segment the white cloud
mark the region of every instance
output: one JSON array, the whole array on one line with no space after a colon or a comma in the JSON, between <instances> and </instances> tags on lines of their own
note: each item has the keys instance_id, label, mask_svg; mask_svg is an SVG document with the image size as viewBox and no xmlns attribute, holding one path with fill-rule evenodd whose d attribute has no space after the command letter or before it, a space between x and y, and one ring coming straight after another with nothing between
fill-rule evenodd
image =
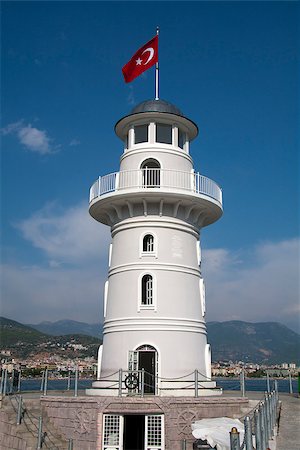
<instances>
[{"instance_id":1,"label":"white cloud","mask_svg":"<svg viewBox=\"0 0 300 450\"><path fill-rule=\"evenodd\" d=\"M259 245L251 251L244 252L240 251L236 254L227 250L219 249L207 250L203 252L203 273L206 282L208 319L221 321L237 319L248 321L275 321L284 323L296 328L299 323L299 314L295 313L299 310L299 254L300 242L298 238L274 243L268 243Z\"/></svg>"},{"instance_id":2,"label":"white cloud","mask_svg":"<svg viewBox=\"0 0 300 450\"><path fill-rule=\"evenodd\" d=\"M77 265L83 261L87 262L99 258L103 251L103 248L107 248L110 237L109 228L97 222L89 216L88 210L85 203L64 209L58 207L55 203L50 203L27 219L17 224L16 227L21 231L24 238L31 242L33 246L42 250L49 260L49 264L53 267L65 263Z\"/></svg>"},{"instance_id":3,"label":"white cloud","mask_svg":"<svg viewBox=\"0 0 300 450\"><path fill-rule=\"evenodd\" d=\"M63 209L53 202L47 205L28 218L16 225L23 237L35 247L41 250L42 255L46 258L46 263L39 266L23 266L19 264L5 264L2 268L2 296L4 300L2 307L2 315L27 323L36 323L42 320L58 320L62 318L92 322L101 322L102 316L103 286L107 276L108 247L110 240L109 228L93 220L89 215L85 204Z\"/></svg>"},{"instance_id":4,"label":"white cloud","mask_svg":"<svg viewBox=\"0 0 300 450\"><path fill-rule=\"evenodd\" d=\"M5 127L1 129L1 134L5 136L11 134L15 132L22 127L23 123L23 121L19 121L14 123L9 124Z\"/></svg>"},{"instance_id":5,"label":"white cloud","mask_svg":"<svg viewBox=\"0 0 300 450\"><path fill-rule=\"evenodd\" d=\"M35 152L43 155L57 152L60 146L52 146L52 139L49 138L48 133L44 130L40 130L30 124L24 125L24 121L17 121L19 122L12 123L8 125L1 130L3 135L13 134L16 135L20 143L26 147L30 151Z\"/></svg>"},{"instance_id":6,"label":"white cloud","mask_svg":"<svg viewBox=\"0 0 300 450\"><path fill-rule=\"evenodd\" d=\"M102 308L103 285L107 276L108 250L110 239L109 228L90 218L85 203L64 209L53 202L16 225L24 238L41 251L46 261L39 267L24 267L19 264L5 265L3 269L3 298L8 300L3 306L2 314L24 322L37 322L41 320L57 320L63 318L93 322L101 320ZM251 249L241 249L237 252L222 248L203 250L202 270L206 285L207 299L207 320L241 320L258 322L267 321L277 321L288 325L295 329L299 320L299 239L291 239L276 243L272 242L261 244Z\"/></svg>"},{"instance_id":7,"label":"white cloud","mask_svg":"<svg viewBox=\"0 0 300 450\"><path fill-rule=\"evenodd\" d=\"M103 289L106 273L101 272L100 265L80 266L74 268L62 269L58 268L26 267L7 265L2 266L2 298L7 300L3 302L1 315L14 319L23 323L37 323L44 320L56 321L63 318L94 323L102 321L103 301Z\"/></svg>"},{"instance_id":8,"label":"white cloud","mask_svg":"<svg viewBox=\"0 0 300 450\"><path fill-rule=\"evenodd\" d=\"M80 140L74 138L74 139L71 140L69 144L69 146L77 146L81 144Z\"/></svg>"}]
</instances>

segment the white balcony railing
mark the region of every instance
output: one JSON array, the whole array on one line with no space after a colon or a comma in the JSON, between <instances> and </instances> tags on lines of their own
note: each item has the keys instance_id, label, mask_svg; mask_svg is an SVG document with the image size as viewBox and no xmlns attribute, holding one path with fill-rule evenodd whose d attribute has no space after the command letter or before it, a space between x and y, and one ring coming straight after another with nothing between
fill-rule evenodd
<instances>
[{"instance_id":1,"label":"white balcony railing","mask_svg":"<svg viewBox=\"0 0 300 450\"><path fill-rule=\"evenodd\" d=\"M197 173L163 169L153 169L146 169L123 171L113 173L100 177L95 181L90 190L90 202L96 198L108 193L126 190L137 190L160 189L163 191L170 191L174 190L185 191L197 194L202 194L210 197L217 201L222 205L222 190L215 182L208 178Z\"/></svg>"}]
</instances>

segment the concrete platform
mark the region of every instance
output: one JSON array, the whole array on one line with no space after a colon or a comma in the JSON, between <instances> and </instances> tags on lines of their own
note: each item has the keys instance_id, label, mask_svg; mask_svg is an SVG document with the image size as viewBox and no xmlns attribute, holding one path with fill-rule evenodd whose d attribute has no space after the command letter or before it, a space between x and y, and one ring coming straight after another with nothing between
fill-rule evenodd
<instances>
[{"instance_id":1,"label":"concrete platform","mask_svg":"<svg viewBox=\"0 0 300 450\"><path fill-rule=\"evenodd\" d=\"M300 450L300 399L298 395L286 394L280 394L280 401L282 402L280 419L277 439L276 440L276 450Z\"/></svg>"},{"instance_id":2,"label":"concrete platform","mask_svg":"<svg viewBox=\"0 0 300 450\"><path fill-rule=\"evenodd\" d=\"M240 397L237 391L225 391L221 397L182 398L170 397L147 397L143 398L123 397L89 397L84 395L84 391L79 392L79 397L74 397L72 392L60 392L49 391L47 396L41 397L39 392L22 393L23 399L29 410L33 407L42 408L43 413L56 431L62 438L64 443L73 438L74 450L100 450L102 441L102 420L103 414L164 414L166 439L165 450L181 450L181 443L185 438L187 442L187 450L191 450L193 440L190 424L194 421L202 418L226 416L241 418L251 411L264 396L264 392L247 392L245 398ZM282 408L278 436L270 442L272 450L300 450L300 444L300 398L294 395L280 393L279 398L282 403ZM6 424L5 433L10 432Z\"/></svg>"}]
</instances>

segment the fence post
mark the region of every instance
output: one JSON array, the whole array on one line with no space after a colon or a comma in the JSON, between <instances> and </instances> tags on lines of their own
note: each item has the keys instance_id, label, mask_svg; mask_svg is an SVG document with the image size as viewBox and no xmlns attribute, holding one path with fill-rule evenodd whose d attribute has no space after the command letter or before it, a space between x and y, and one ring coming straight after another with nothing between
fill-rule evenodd
<instances>
[{"instance_id":1,"label":"fence post","mask_svg":"<svg viewBox=\"0 0 300 450\"><path fill-rule=\"evenodd\" d=\"M274 386L276 401L278 400L278 380L275 380L274 382Z\"/></svg>"},{"instance_id":2,"label":"fence post","mask_svg":"<svg viewBox=\"0 0 300 450\"><path fill-rule=\"evenodd\" d=\"M273 390L271 393L271 411L272 423L272 427L273 433L274 435L274 430L276 421L275 408L275 393Z\"/></svg>"},{"instance_id":3,"label":"fence post","mask_svg":"<svg viewBox=\"0 0 300 450\"><path fill-rule=\"evenodd\" d=\"M259 409L257 409L254 411L254 415L255 433L255 446L256 450L263 450L262 446L261 435L261 425Z\"/></svg>"},{"instance_id":4,"label":"fence post","mask_svg":"<svg viewBox=\"0 0 300 450\"><path fill-rule=\"evenodd\" d=\"M266 397L267 404L268 422L268 438L271 439L272 435L272 428L271 405L271 398L270 394L267 394Z\"/></svg>"},{"instance_id":5,"label":"fence post","mask_svg":"<svg viewBox=\"0 0 300 450\"><path fill-rule=\"evenodd\" d=\"M44 386L44 377L45 371L42 371L42 377L41 382L40 391L43 392Z\"/></svg>"},{"instance_id":6,"label":"fence post","mask_svg":"<svg viewBox=\"0 0 300 450\"><path fill-rule=\"evenodd\" d=\"M39 416L38 432L37 449L38 450L40 450L42 447L43 442L42 429L43 421L42 416Z\"/></svg>"},{"instance_id":7,"label":"fence post","mask_svg":"<svg viewBox=\"0 0 300 450\"><path fill-rule=\"evenodd\" d=\"M186 450L186 439L185 439L181 441L181 450Z\"/></svg>"},{"instance_id":8,"label":"fence post","mask_svg":"<svg viewBox=\"0 0 300 450\"><path fill-rule=\"evenodd\" d=\"M4 371L5 371L2 367L1 374L1 378L0 391L1 395L3 393L4 383Z\"/></svg>"},{"instance_id":9,"label":"fence post","mask_svg":"<svg viewBox=\"0 0 300 450\"><path fill-rule=\"evenodd\" d=\"M196 369L194 373L195 381L195 396L197 399L198 395L198 370Z\"/></svg>"},{"instance_id":10,"label":"fence post","mask_svg":"<svg viewBox=\"0 0 300 450\"><path fill-rule=\"evenodd\" d=\"M242 397L245 397L245 377L244 368L242 368L240 375L240 386Z\"/></svg>"},{"instance_id":11,"label":"fence post","mask_svg":"<svg viewBox=\"0 0 300 450\"><path fill-rule=\"evenodd\" d=\"M292 381L291 371L289 371L289 390L290 394L293 394L293 390Z\"/></svg>"},{"instance_id":12,"label":"fence post","mask_svg":"<svg viewBox=\"0 0 300 450\"><path fill-rule=\"evenodd\" d=\"M142 377L141 382L142 386L141 387L141 396L144 397L144 391L145 375L145 370L146 369L142 368L141 379Z\"/></svg>"},{"instance_id":13,"label":"fence post","mask_svg":"<svg viewBox=\"0 0 300 450\"><path fill-rule=\"evenodd\" d=\"M23 403L22 405L23 401L21 394L18 399L18 403L17 420L17 425L20 425L21 423L22 415Z\"/></svg>"},{"instance_id":14,"label":"fence post","mask_svg":"<svg viewBox=\"0 0 300 450\"><path fill-rule=\"evenodd\" d=\"M233 427L230 432L230 450L240 450L240 435L237 429L238 428Z\"/></svg>"},{"instance_id":15,"label":"fence post","mask_svg":"<svg viewBox=\"0 0 300 450\"><path fill-rule=\"evenodd\" d=\"M45 396L47 395L47 391L48 377L48 369L47 367L44 373L44 384L43 395Z\"/></svg>"},{"instance_id":16,"label":"fence post","mask_svg":"<svg viewBox=\"0 0 300 450\"><path fill-rule=\"evenodd\" d=\"M7 376L8 372L6 368L5 370L4 375L4 383L3 390L3 394L5 397L7 390Z\"/></svg>"},{"instance_id":17,"label":"fence post","mask_svg":"<svg viewBox=\"0 0 300 450\"><path fill-rule=\"evenodd\" d=\"M252 442L252 430L251 421L249 417L250 416L246 416L244 420L245 434L245 446L246 450L252 450L253 447Z\"/></svg>"},{"instance_id":18,"label":"fence post","mask_svg":"<svg viewBox=\"0 0 300 450\"><path fill-rule=\"evenodd\" d=\"M268 431L268 422L267 407L266 400L264 400L263 405L263 409L264 427L265 445L267 448L269 438Z\"/></svg>"},{"instance_id":19,"label":"fence post","mask_svg":"<svg viewBox=\"0 0 300 450\"><path fill-rule=\"evenodd\" d=\"M74 396L77 397L78 395L78 365L76 365L75 372L75 377L74 392Z\"/></svg>"},{"instance_id":20,"label":"fence post","mask_svg":"<svg viewBox=\"0 0 300 450\"><path fill-rule=\"evenodd\" d=\"M71 372L72 371L68 370L68 376L67 387L67 391L71 390L70 389L71 377Z\"/></svg>"},{"instance_id":21,"label":"fence post","mask_svg":"<svg viewBox=\"0 0 300 450\"><path fill-rule=\"evenodd\" d=\"M270 390L270 384L269 373L270 372L266 371L267 379L267 391L269 394Z\"/></svg>"},{"instance_id":22,"label":"fence post","mask_svg":"<svg viewBox=\"0 0 300 450\"><path fill-rule=\"evenodd\" d=\"M262 449L264 450L266 447L266 440L265 427L265 423L264 406L264 402L261 402L259 406L260 420L261 441Z\"/></svg>"},{"instance_id":23,"label":"fence post","mask_svg":"<svg viewBox=\"0 0 300 450\"><path fill-rule=\"evenodd\" d=\"M73 450L73 439L69 439L68 444L68 450Z\"/></svg>"},{"instance_id":24,"label":"fence post","mask_svg":"<svg viewBox=\"0 0 300 450\"><path fill-rule=\"evenodd\" d=\"M11 395L13 392L13 381L14 379L15 369L12 369L10 381L10 385L9 392Z\"/></svg>"},{"instance_id":25,"label":"fence post","mask_svg":"<svg viewBox=\"0 0 300 450\"><path fill-rule=\"evenodd\" d=\"M20 367L19 374L18 382L18 386L17 388L18 392L21 392L21 369Z\"/></svg>"},{"instance_id":26,"label":"fence post","mask_svg":"<svg viewBox=\"0 0 300 450\"><path fill-rule=\"evenodd\" d=\"M122 395L122 377L123 379L122 369L119 369L119 394L118 394L120 398Z\"/></svg>"}]
</instances>

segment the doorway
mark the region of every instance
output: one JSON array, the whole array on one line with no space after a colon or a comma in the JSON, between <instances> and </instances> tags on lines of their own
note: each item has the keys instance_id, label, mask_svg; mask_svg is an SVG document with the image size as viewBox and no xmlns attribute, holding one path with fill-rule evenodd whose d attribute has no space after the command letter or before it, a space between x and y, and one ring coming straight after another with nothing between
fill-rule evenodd
<instances>
[{"instance_id":1,"label":"doorway","mask_svg":"<svg viewBox=\"0 0 300 450\"><path fill-rule=\"evenodd\" d=\"M149 345L146 346L143 346L137 349L138 353L138 369L140 370L144 369L145 373L144 374L144 394L156 394L156 373L157 357L157 353L155 348Z\"/></svg>"},{"instance_id":2,"label":"doorway","mask_svg":"<svg viewBox=\"0 0 300 450\"><path fill-rule=\"evenodd\" d=\"M155 394L155 352L147 351L140 351L139 354L139 370L143 369L145 370L144 379L144 393L147 394Z\"/></svg>"},{"instance_id":3,"label":"doorway","mask_svg":"<svg viewBox=\"0 0 300 450\"><path fill-rule=\"evenodd\" d=\"M123 450L144 450L145 436L145 415L124 415L124 425L123 446Z\"/></svg>"},{"instance_id":4,"label":"doorway","mask_svg":"<svg viewBox=\"0 0 300 450\"><path fill-rule=\"evenodd\" d=\"M151 188L160 187L160 165L158 161L154 159L149 159L145 161L144 161L141 167L143 175L143 187Z\"/></svg>"},{"instance_id":5,"label":"doorway","mask_svg":"<svg viewBox=\"0 0 300 450\"><path fill-rule=\"evenodd\" d=\"M102 450L150 450L148 449L162 450L165 448L164 441L164 416L161 414L152 414L148 415L132 414L123 415L117 414L103 414L103 427Z\"/></svg>"}]
</instances>

